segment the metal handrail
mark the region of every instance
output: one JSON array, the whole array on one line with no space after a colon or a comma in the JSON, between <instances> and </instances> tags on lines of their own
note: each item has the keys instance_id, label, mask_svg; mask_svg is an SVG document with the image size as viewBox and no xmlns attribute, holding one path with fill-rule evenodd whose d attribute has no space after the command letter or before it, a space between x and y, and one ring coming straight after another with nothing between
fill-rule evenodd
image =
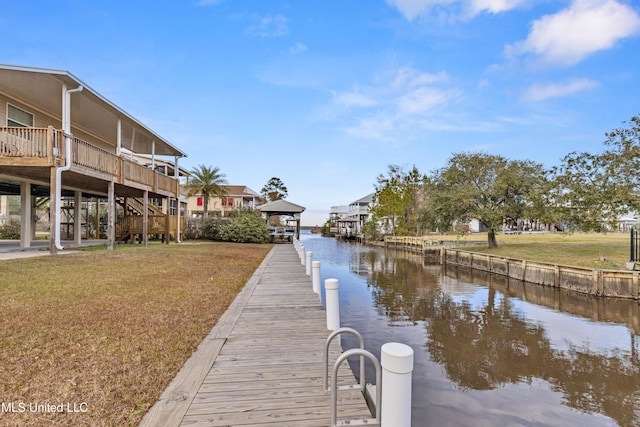
<instances>
[{"instance_id":1,"label":"metal handrail","mask_svg":"<svg viewBox=\"0 0 640 427\"><path fill-rule=\"evenodd\" d=\"M348 333L355 336L359 342L360 349L365 349L363 338L359 332L354 329L346 327L342 327L332 332L328 337L325 343L323 359L324 362L323 367L323 383L325 392L329 392L328 377L328 368L329 346L335 337L343 333ZM360 384L363 394L366 390L364 362L364 355L360 359Z\"/></svg>"},{"instance_id":2,"label":"metal handrail","mask_svg":"<svg viewBox=\"0 0 640 427\"><path fill-rule=\"evenodd\" d=\"M331 404L331 427L354 425L380 425L381 399L381 388L380 390L382 372L380 364L375 356L366 350L362 349L351 349L341 355L337 360L334 365L332 373ZM337 423L337 372L342 362L352 356L366 357L370 359L374 365L376 370L376 393L375 418L357 421L355 420L347 420Z\"/></svg>"}]
</instances>

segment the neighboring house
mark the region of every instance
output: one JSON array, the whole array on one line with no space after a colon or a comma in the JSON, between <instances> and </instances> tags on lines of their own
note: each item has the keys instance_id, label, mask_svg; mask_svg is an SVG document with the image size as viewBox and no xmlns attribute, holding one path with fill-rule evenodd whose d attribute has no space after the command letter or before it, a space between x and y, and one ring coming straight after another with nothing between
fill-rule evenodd
<instances>
[{"instance_id":1,"label":"neighboring house","mask_svg":"<svg viewBox=\"0 0 640 427\"><path fill-rule=\"evenodd\" d=\"M370 219L371 215L368 207L372 204L374 193L371 193L349 204L347 213L336 220L338 234L347 238L351 238L359 236L362 232L362 227L366 221Z\"/></svg>"},{"instance_id":2,"label":"neighboring house","mask_svg":"<svg viewBox=\"0 0 640 427\"><path fill-rule=\"evenodd\" d=\"M618 219L618 229L612 231L625 232L629 232L632 227L636 227L638 223L638 213L631 212Z\"/></svg>"},{"instance_id":3,"label":"neighboring house","mask_svg":"<svg viewBox=\"0 0 640 427\"><path fill-rule=\"evenodd\" d=\"M341 205L339 206L331 206L330 210L329 219L329 229L330 233L338 233L338 220L349 215L349 207L346 205Z\"/></svg>"},{"instance_id":4,"label":"neighboring house","mask_svg":"<svg viewBox=\"0 0 640 427\"><path fill-rule=\"evenodd\" d=\"M183 227L176 201L180 196L178 159L187 155L67 71L7 65L0 65L0 195L19 195L21 206L21 248L30 247L32 231L36 220L33 210L33 197L49 198L50 250L52 254L63 248L61 242L61 219L64 211L71 221L73 244L80 244L86 219L82 213L82 205L91 200L108 207L106 230L107 244L111 248L116 240L141 235L145 244L149 234L158 234L179 236ZM138 155L145 156L154 164L164 158L165 168L161 171L151 169L137 159ZM153 207L149 200L160 200L164 210Z\"/></svg>"},{"instance_id":5,"label":"neighboring house","mask_svg":"<svg viewBox=\"0 0 640 427\"><path fill-rule=\"evenodd\" d=\"M257 206L265 201L260 194L246 186L240 185L221 185L226 190L227 194L224 198L214 197L210 197L208 205L208 216L227 217L233 211L245 209L252 210ZM199 217L203 215L203 199L202 195L195 195L188 198L187 212L189 217Z\"/></svg>"}]
</instances>

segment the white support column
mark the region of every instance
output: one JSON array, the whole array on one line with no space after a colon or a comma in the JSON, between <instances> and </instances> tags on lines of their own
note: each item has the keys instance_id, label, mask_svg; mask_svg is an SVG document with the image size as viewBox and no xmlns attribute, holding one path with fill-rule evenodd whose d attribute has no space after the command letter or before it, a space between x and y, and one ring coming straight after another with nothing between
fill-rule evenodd
<instances>
[{"instance_id":1,"label":"white support column","mask_svg":"<svg viewBox=\"0 0 640 427\"><path fill-rule=\"evenodd\" d=\"M117 138L116 143L117 141L116 151L116 155L120 157L121 152L122 142L122 129L121 120L122 119L118 118L117 125Z\"/></svg>"},{"instance_id":2,"label":"white support column","mask_svg":"<svg viewBox=\"0 0 640 427\"><path fill-rule=\"evenodd\" d=\"M115 205L115 185L114 181L110 181L108 185L108 204L107 235L107 250L114 250L115 234L115 218L116 214ZM99 204L97 203L97 216L99 219L99 210L98 208Z\"/></svg>"},{"instance_id":3,"label":"white support column","mask_svg":"<svg viewBox=\"0 0 640 427\"><path fill-rule=\"evenodd\" d=\"M75 191L74 194L74 240L75 244L79 246L81 243L82 219L82 211L81 207L82 203L82 191Z\"/></svg>"},{"instance_id":4,"label":"white support column","mask_svg":"<svg viewBox=\"0 0 640 427\"><path fill-rule=\"evenodd\" d=\"M148 207L149 201L148 190L144 190L143 209L143 245L146 246L148 245Z\"/></svg>"},{"instance_id":5,"label":"white support column","mask_svg":"<svg viewBox=\"0 0 640 427\"><path fill-rule=\"evenodd\" d=\"M174 177L176 181L177 190L176 193L176 205L177 223L175 240L176 244L181 242L181 209L180 194L179 171L178 160L179 162L179 157L175 156L174 159Z\"/></svg>"},{"instance_id":6,"label":"white support column","mask_svg":"<svg viewBox=\"0 0 640 427\"><path fill-rule=\"evenodd\" d=\"M155 140L152 140L152 157L151 162L152 160L151 166L152 170L156 171L155 170Z\"/></svg>"},{"instance_id":7,"label":"white support column","mask_svg":"<svg viewBox=\"0 0 640 427\"><path fill-rule=\"evenodd\" d=\"M8 200L8 196L4 195L6 196L0 196L0 218L4 219L6 221L10 220L9 219L9 211Z\"/></svg>"},{"instance_id":8,"label":"white support column","mask_svg":"<svg viewBox=\"0 0 640 427\"><path fill-rule=\"evenodd\" d=\"M22 249L31 248L32 230L31 228L32 224L32 217L31 184L28 182L21 182L20 187L21 220L20 247Z\"/></svg>"},{"instance_id":9,"label":"white support column","mask_svg":"<svg viewBox=\"0 0 640 427\"><path fill-rule=\"evenodd\" d=\"M130 154L129 156L131 160L133 160L134 146L136 133L136 129L134 128L132 131L131 143L130 150Z\"/></svg>"},{"instance_id":10,"label":"white support column","mask_svg":"<svg viewBox=\"0 0 640 427\"><path fill-rule=\"evenodd\" d=\"M57 227L54 226L59 219L58 215L60 213L56 196L57 192L57 186L61 184L58 182L57 177L56 168L51 168L50 175L50 198L49 203L50 211L49 215L50 229L50 255L56 255L58 249L55 244L56 238Z\"/></svg>"}]
</instances>

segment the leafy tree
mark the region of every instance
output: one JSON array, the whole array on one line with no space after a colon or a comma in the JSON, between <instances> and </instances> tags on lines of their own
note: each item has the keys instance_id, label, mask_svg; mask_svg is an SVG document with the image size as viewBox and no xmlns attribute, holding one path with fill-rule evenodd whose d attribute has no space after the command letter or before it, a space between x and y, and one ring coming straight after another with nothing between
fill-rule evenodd
<instances>
[{"instance_id":1,"label":"leafy tree","mask_svg":"<svg viewBox=\"0 0 640 427\"><path fill-rule=\"evenodd\" d=\"M225 176L227 175L220 173L219 167L210 167L203 165L199 165L191 171L191 174L185 186L188 196L202 195L203 201L203 217L207 219L209 201L211 197L223 197L227 195L226 188L222 186L227 183Z\"/></svg>"},{"instance_id":2,"label":"leafy tree","mask_svg":"<svg viewBox=\"0 0 640 427\"><path fill-rule=\"evenodd\" d=\"M262 189L261 192L262 196L269 202L283 199L287 197L288 193L287 187L284 184L280 179L276 177L272 177Z\"/></svg>"},{"instance_id":3,"label":"leafy tree","mask_svg":"<svg viewBox=\"0 0 640 427\"><path fill-rule=\"evenodd\" d=\"M552 211L555 218L564 222L574 230L592 231L605 231L616 224L619 217L631 211L636 211L640 209L638 190L640 183L640 117L636 116L624 127L605 133L607 140L603 143L607 149L598 154L573 152L566 155L559 166L554 168L552 184L547 191L546 204L554 207Z\"/></svg>"},{"instance_id":4,"label":"leafy tree","mask_svg":"<svg viewBox=\"0 0 640 427\"><path fill-rule=\"evenodd\" d=\"M422 229L426 229L443 233L450 231L455 219L454 213L446 205L442 205L436 196L439 192L445 192L444 183L436 182L430 177L426 177L424 185L424 198L419 208L418 217L418 221L419 225Z\"/></svg>"},{"instance_id":5,"label":"leafy tree","mask_svg":"<svg viewBox=\"0 0 640 427\"><path fill-rule=\"evenodd\" d=\"M545 172L540 164L529 161L520 161L508 160L498 155L491 155L484 153L458 153L453 155L445 167L435 172L429 187L431 203L443 217L463 224L475 218L487 229L489 246L494 248L497 244L495 232L506 221L537 216L538 212L534 212L534 207L539 206L534 202L545 180Z\"/></svg>"},{"instance_id":6,"label":"leafy tree","mask_svg":"<svg viewBox=\"0 0 640 427\"><path fill-rule=\"evenodd\" d=\"M371 210L373 222L385 221L389 223L393 234L405 234L409 232L413 234L418 233L418 206L423 194L422 190L425 178L414 165L408 173L404 171L401 166L390 164L386 176L381 174L377 177Z\"/></svg>"},{"instance_id":7,"label":"leafy tree","mask_svg":"<svg viewBox=\"0 0 640 427\"><path fill-rule=\"evenodd\" d=\"M640 185L640 116L633 116L629 122L622 122L627 126L612 130L604 135L608 138L603 144L608 147L603 156L604 162L608 165L607 172L607 178L613 183L610 187L610 199L614 199L613 209L618 208L617 213L627 213L620 210L640 210L640 201L638 197L638 189Z\"/></svg>"}]
</instances>

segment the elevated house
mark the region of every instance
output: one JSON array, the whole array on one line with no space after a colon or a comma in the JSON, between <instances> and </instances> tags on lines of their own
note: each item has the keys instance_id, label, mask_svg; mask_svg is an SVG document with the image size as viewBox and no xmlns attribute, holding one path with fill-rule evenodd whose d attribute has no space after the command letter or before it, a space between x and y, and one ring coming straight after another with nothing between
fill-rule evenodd
<instances>
[{"instance_id":1,"label":"elevated house","mask_svg":"<svg viewBox=\"0 0 640 427\"><path fill-rule=\"evenodd\" d=\"M336 220L338 236L349 239L356 238L362 234L362 227L366 221L370 219L369 205L372 205L374 193L371 193L349 204L347 213Z\"/></svg>"},{"instance_id":2,"label":"elevated house","mask_svg":"<svg viewBox=\"0 0 640 427\"><path fill-rule=\"evenodd\" d=\"M210 197L208 205L208 216L227 217L232 211L246 209L253 210L259 205L264 202L264 198L258 193L247 186L243 185L221 185L227 192L226 197ZM201 217L203 214L203 195L193 195L188 198L187 213L190 217Z\"/></svg>"},{"instance_id":3,"label":"elevated house","mask_svg":"<svg viewBox=\"0 0 640 427\"><path fill-rule=\"evenodd\" d=\"M64 215L72 230L72 244L81 244L83 224L82 206L91 200L107 204L106 239L110 249L116 240L130 240L138 234L146 244L149 234L163 234L167 243L170 235L178 239L183 228L180 205L180 169L177 161L186 154L67 71L7 65L0 65L0 195L20 195L21 248L30 248L34 221L34 198L48 198L50 233L50 253L63 249L61 238L61 223Z\"/></svg>"},{"instance_id":4,"label":"elevated house","mask_svg":"<svg viewBox=\"0 0 640 427\"><path fill-rule=\"evenodd\" d=\"M338 206L331 206L329 216L329 231L334 234L338 233L338 220L344 217L348 216L349 211L349 207L346 205L342 205Z\"/></svg>"}]
</instances>

